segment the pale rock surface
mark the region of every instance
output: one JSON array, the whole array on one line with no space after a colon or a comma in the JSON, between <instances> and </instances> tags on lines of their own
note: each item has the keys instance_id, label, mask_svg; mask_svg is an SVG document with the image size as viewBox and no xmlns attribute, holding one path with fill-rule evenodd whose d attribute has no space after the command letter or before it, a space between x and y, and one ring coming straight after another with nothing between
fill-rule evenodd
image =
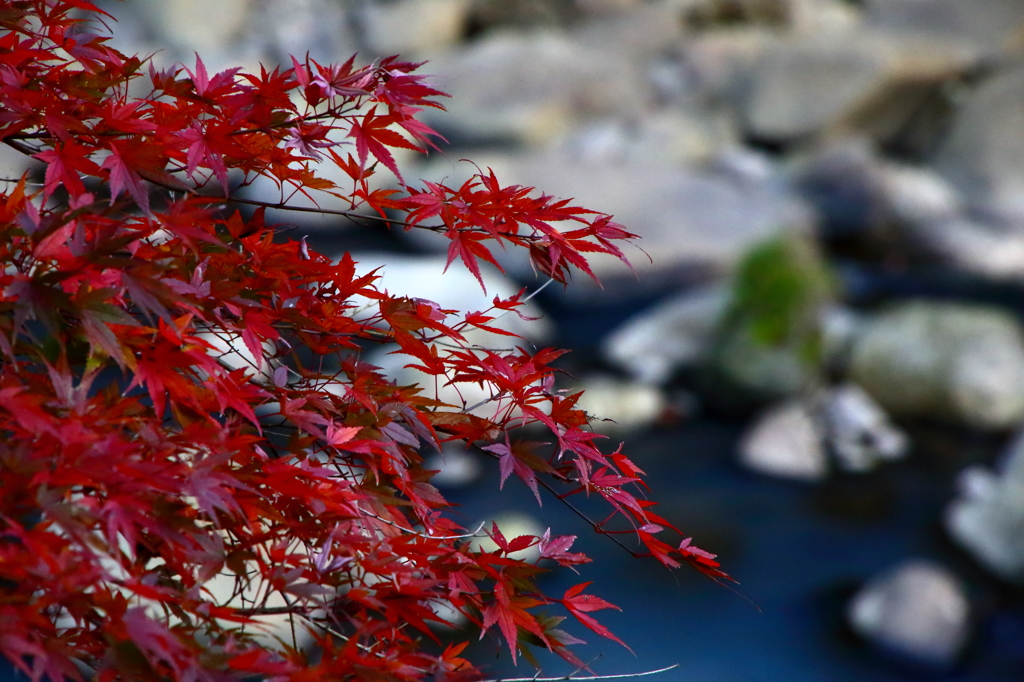
<instances>
[{"instance_id":1,"label":"pale rock surface","mask_svg":"<svg viewBox=\"0 0 1024 682\"><path fill-rule=\"evenodd\" d=\"M777 43L779 39L776 33L760 26L737 26L698 33L679 47L679 96L686 96L712 102L722 102L731 106L743 99L750 86L751 75L760 61L771 46Z\"/></svg>"},{"instance_id":2,"label":"pale rock surface","mask_svg":"<svg viewBox=\"0 0 1024 682\"><path fill-rule=\"evenodd\" d=\"M864 323L864 316L859 312L842 305L834 303L825 306L820 316L821 352L824 367L833 370L842 370L846 367L853 344Z\"/></svg>"},{"instance_id":3,"label":"pale rock surface","mask_svg":"<svg viewBox=\"0 0 1024 682\"><path fill-rule=\"evenodd\" d=\"M961 271L990 279L1018 281L1024 278L1024 223L972 213L960 191L945 177L931 166L903 164L882 159L862 137L823 147L795 163L790 175L793 188L818 212L820 233L828 237L872 239L880 247L898 241L910 248L913 256L944 264Z\"/></svg>"},{"instance_id":4,"label":"pale rock surface","mask_svg":"<svg viewBox=\"0 0 1024 682\"><path fill-rule=\"evenodd\" d=\"M600 2L606 3L629 2L633 6L616 11L612 9L591 13L594 18L574 28L573 34L577 40L590 45L615 45L630 59L639 62L644 62L674 48L687 37L683 19L686 9L680 5L688 4L688 0L656 0L652 2L643 0L576 0L577 4Z\"/></svg>"},{"instance_id":5,"label":"pale rock surface","mask_svg":"<svg viewBox=\"0 0 1024 682\"><path fill-rule=\"evenodd\" d=\"M220 0L214 3L203 0L175 0L171 2L156 0L144 0L145 10L152 21L151 26L160 32L162 38L175 44L186 53L196 51L202 54L210 51L221 50L225 46L238 40L250 27L249 23L256 5L253 0Z\"/></svg>"},{"instance_id":6,"label":"pale rock surface","mask_svg":"<svg viewBox=\"0 0 1024 682\"><path fill-rule=\"evenodd\" d=\"M962 102L955 113L949 133L938 150L935 159L936 168L961 191L971 207L980 212L992 215L1024 230L1024 143L1024 65L999 71L964 96Z\"/></svg>"},{"instance_id":7,"label":"pale rock surface","mask_svg":"<svg viewBox=\"0 0 1024 682\"><path fill-rule=\"evenodd\" d=\"M869 140L859 137L823 146L798 161L790 173L793 186L817 211L821 218L821 230L825 235L837 237L871 236L883 237L886 233L904 231L927 248L931 243L931 233L937 225L961 218L966 208L958 190L941 175L927 166L903 164L885 160L877 153Z\"/></svg>"},{"instance_id":8,"label":"pale rock surface","mask_svg":"<svg viewBox=\"0 0 1024 682\"><path fill-rule=\"evenodd\" d=\"M813 482L822 480L828 475L828 457L823 443L824 433L812 409L802 401L794 400L775 405L760 415L742 438L738 447L739 460L741 464L755 472L773 476Z\"/></svg>"},{"instance_id":9,"label":"pale rock surface","mask_svg":"<svg viewBox=\"0 0 1024 682\"><path fill-rule=\"evenodd\" d=\"M1024 3L1019 0L865 0L864 7L865 22L872 26L899 33L932 35L939 39L969 41L975 48L989 56L997 56L1024 48Z\"/></svg>"},{"instance_id":10,"label":"pale rock surface","mask_svg":"<svg viewBox=\"0 0 1024 682\"><path fill-rule=\"evenodd\" d=\"M396 2L367 2L359 4L356 17L363 31L363 38L374 53L383 56L398 54L410 56L428 51L450 48L460 41L467 22L471 0L400 0Z\"/></svg>"},{"instance_id":11,"label":"pale rock surface","mask_svg":"<svg viewBox=\"0 0 1024 682\"><path fill-rule=\"evenodd\" d=\"M830 454L839 470L854 473L862 473L874 469L882 462L900 459L906 455L910 443L904 432L892 424L887 414L859 386L847 383L773 405L759 415L741 439L739 448L740 462L752 470L772 476L815 482L826 478L831 468Z\"/></svg>"},{"instance_id":12,"label":"pale rock surface","mask_svg":"<svg viewBox=\"0 0 1024 682\"><path fill-rule=\"evenodd\" d=\"M723 150L738 147L739 143L735 122L724 114L704 110L675 108L658 110L634 122L611 119L584 124L553 143L568 157L588 162L623 162L631 164L649 163L658 166L691 167L710 162Z\"/></svg>"},{"instance_id":13,"label":"pale rock surface","mask_svg":"<svg viewBox=\"0 0 1024 682\"><path fill-rule=\"evenodd\" d=\"M651 384L665 384L676 370L696 364L703 359L721 318L728 306L729 293L726 287L719 285L683 292L665 300L627 320L606 337L601 346L602 356L611 363L625 370L636 380Z\"/></svg>"},{"instance_id":14,"label":"pale rock surface","mask_svg":"<svg viewBox=\"0 0 1024 682\"><path fill-rule=\"evenodd\" d=\"M640 69L624 54L622 46L587 44L563 33L546 31L525 34L502 32L487 35L459 50L427 55L432 73L442 75L433 81L435 86L453 96L444 102L448 112L424 111L423 116L427 123L443 130L456 130L461 135L500 140L512 139L537 145L564 133L580 121L599 117L636 115L645 110L651 98L650 89Z\"/></svg>"},{"instance_id":15,"label":"pale rock surface","mask_svg":"<svg viewBox=\"0 0 1024 682\"><path fill-rule=\"evenodd\" d=\"M960 215L964 209L962 198L954 187L939 174L930 168L892 163L884 163L879 166L879 179L884 197L888 208L896 219L905 224L917 226L926 225L954 218Z\"/></svg>"},{"instance_id":16,"label":"pale rock surface","mask_svg":"<svg viewBox=\"0 0 1024 682\"><path fill-rule=\"evenodd\" d=\"M39 162L27 155L23 154L7 145L0 145L0 180L17 182L26 171L39 170ZM9 188L4 191L11 191Z\"/></svg>"},{"instance_id":17,"label":"pale rock surface","mask_svg":"<svg viewBox=\"0 0 1024 682\"><path fill-rule=\"evenodd\" d=\"M827 440L840 468L852 472L862 472L872 470L879 462L899 459L905 456L909 447L909 441L905 433L893 425L884 411L865 391L855 384L847 383L827 391L822 401L821 416L826 427Z\"/></svg>"},{"instance_id":18,"label":"pale rock surface","mask_svg":"<svg viewBox=\"0 0 1024 682\"><path fill-rule=\"evenodd\" d=\"M478 480L483 471L480 455L470 452L464 445L452 442L443 444L441 452L429 456L424 463L424 469L439 471L430 480L430 484L445 488L461 488L472 484Z\"/></svg>"},{"instance_id":19,"label":"pale rock surface","mask_svg":"<svg viewBox=\"0 0 1024 682\"><path fill-rule=\"evenodd\" d=\"M263 43L263 52L274 61L290 67L290 54L301 61L307 53L322 65L344 61L353 54L366 52L352 12L357 3L332 0L264 0L259 5L252 22L261 28L247 35L247 39ZM370 62L370 56L363 54L363 62Z\"/></svg>"},{"instance_id":20,"label":"pale rock surface","mask_svg":"<svg viewBox=\"0 0 1024 682\"><path fill-rule=\"evenodd\" d=\"M896 415L944 417L979 428L997 429L1009 427L1024 419L1024 342L1020 325L1009 313L979 305L917 301L896 304L866 322L864 329L854 343L851 354L849 378L859 384L887 410Z\"/></svg>"},{"instance_id":21,"label":"pale rock surface","mask_svg":"<svg viewBox=\"0 0 1024 682\"><path fill-rule=\"evenodd\" d=\"M982 466L972 466L962 471L959 477L959 495L946 509L945 525L953 539L972 554L979 562L995 574L1006 580L1017 583L1024 583L1024 433L1019 433L1005 452L1001 465L994 471Z\"/></svg>"},{"instance_id":22,"label":"pale rock surface","mask_svg":"<svg viewBox=\"0 0 1024 682\"><path fill-rule=\"evenodd\" d=\"M618 379L607 375L583 376L578 383L572 386L572 390L582 389L584 393L576 405L591 417L590 426L594 431L606 435L615 435L641 429L655 423L664 413L667 407L667 401L661 389L648 383Z\"/></svg>"},{"instance_id":23,"label":"pale rock surface","mask_svg":"<svg viewBox=\"0 0 1024 682\"><path fill-rule=\"evenodd\" d=\"M951 219L922 224L914 229L913 234L930 255L936 256L944 262L960 270L990 279L1018 282L1024 280L1024 230L1002 223L964 217L957 217Z\"/></svg>"},{"instance_id":24,"label":"pale rock surface","mask_svg":"<svg viewBox=\"0 0 1024 682\"><path fill-rule=\"evenodd\" d=\"M861 27L863 17L859 7L842 0L790 0L789 23L792 31L807 35L817 35L851 31Z\"/></svg>"},{"instance_id":25,"label":"pale rock surface","mask_svg":"<svg viewBox=\"0 0 1024 682\"><path fill-rule=\"evenodd\" d=\"M855 631L884 651L921 664L938 667L945 667L955 662L971 634L970 603L959 579L945 567L928 560L908 560L870 579L847 605L847 619Z\"/></svg>"},{"instance_id":26,"label":"pale rock surface","mask_svg":"<svg viewBox=\"0 0 1024 682\"><path fill-rule=\"evenodd\" d=\"M970 50L951 41L929 40L923 37L903 36L896 38L884 34L857 31L824 35L813 35L803 39L781 39L769 44L759 57L750 75L749 88L740 102L747 130L756 137L777 140L790 140L861 121L877 126L876 121L890 115L883 108L897 103L900 89L915 88L926 82L942 82L958 76L976 63L976 57ZM894 121L883 131L869 131L880 135L900 126L901 121Z\"/></svg>"}]
</instances>

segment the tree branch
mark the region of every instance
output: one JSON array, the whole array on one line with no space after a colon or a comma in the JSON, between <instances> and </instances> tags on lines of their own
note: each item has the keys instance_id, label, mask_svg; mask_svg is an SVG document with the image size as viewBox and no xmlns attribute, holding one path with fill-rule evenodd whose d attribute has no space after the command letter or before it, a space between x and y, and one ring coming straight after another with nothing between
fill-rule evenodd
<instances>
[{"instance_id":1,"label":"tree branch","mask_svg":"<svg viewBox=\"0 0 1024 682\"><path fill-rule=\"evenodd\" d=\"M664 668L636 673L630 673L610 675L597 675L581 677L574 677L575 673L557 677L542 677L498 678L487 680L481 682L551 682L589 680L607 680L614 679L633 678L658 674L677 668L680 664L675 664Z\"/></svg>"}]
</instances>

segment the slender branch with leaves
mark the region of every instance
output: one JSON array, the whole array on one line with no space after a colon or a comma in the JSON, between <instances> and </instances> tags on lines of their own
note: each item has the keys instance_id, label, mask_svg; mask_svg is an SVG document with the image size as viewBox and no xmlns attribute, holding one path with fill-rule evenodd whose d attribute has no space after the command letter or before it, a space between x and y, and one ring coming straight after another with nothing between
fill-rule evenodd
<instances>
[{"instance_id":1,"label":"slender branch with leaves","mask_svg":"<svg viewBox=\"0 0 1024 682\"><path fill-rule=\"evenodd\" d=\"M535 349L495 322L501 315L522 314L523 293L479 311L445 310L432 301L389 294L347 254L333 261L267 222L266 209L307 210L288 203L296 196L344 202L344 215L387 221L393 229L428 229L448 240L448 264L461 263L479 280L495 246L525 249L542 275L563 284L574 270L591 276L587 254L623 255L619 246L634 236L606 216L524 187L504 185L487 169L457 187L405 179L391 149L431 150L439 137L416 116L443 98L410 63L391 57L366 66L295 57L287 68L209 72L202 61L164 68L109 46L111 17L84 0L3 0L0 14L0 142L38 162L41 174L5 180L0 195L0 653L33 680L242 680L258 674L274 680L471 680L483 674L460 655L466 642L441 646L434 628L461 617L476 633L497 632L514 660L535 645L586 669L569 647L581 641L560 627L567 615L601 636L620 641L592 615L615 606L577 585L558 596L544 594L535 581L543 572L590 561L572 550L574 535L504 536L499 527L466 530L431 480L424 456L450 441L464 442L497 461L503 485L512 472L539 497L542 489L558 501L579 492L606 502L612 517L591 526L606 533L612 519L625 520L639 550L672 568L686 563L713 577L724 577L711 555L693 546L639 494L643 472L620 451L605 455L576 400L554 389L556 348ZM365 350L389 343L432 382L400 386L362 359ZM484 387L494 398L471 408L443 401L431 386ZM261 177L280 187L281 202L242 200L237 193ZM480 330L508 338L501 351L471 341ZM517 435L530 425L547 431L547 445ZM344 188L324 177L332 165L348 178ZM490 549L473 540L482 533L494 542ZM519 558L534 546L538 559Z\"/></svg>"}]
</instances>

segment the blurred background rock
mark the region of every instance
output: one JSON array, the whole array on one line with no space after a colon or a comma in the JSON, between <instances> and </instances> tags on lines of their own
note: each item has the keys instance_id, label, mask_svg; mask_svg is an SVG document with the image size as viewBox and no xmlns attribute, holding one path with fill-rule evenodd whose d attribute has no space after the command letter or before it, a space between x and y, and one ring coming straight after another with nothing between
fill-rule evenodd
<instances>
[{"instance_id":1,"label":"blurred background rock","mask_svg":"<svg viewBox=\"0 0 1024 682\"><path fill-rule=\"evenodd\" d=\"M604 289L580 278L566 291L551 286L534 300L546 314L544 331L527 337L572 347L565 387L594 387L585 409L615 422L594 421L595 430L628 438L628 453L649 475L666 514L720 556L743 597L685 573L675 577L631 560L556 508L545 507L599 559L584 577L626 611L606 623L635 649L637 657L598 642L597 672L622 673L682 663L658 679L700 681L1009 680L1024 676L1024 445L1004 445L1024 424L1024 0L137 0L110 4L121 49L153 55L157 64L191 63L197 50L210 69L282 63L307 53L321 63L394 54L427 63L434 85L452 94L447 111L423 114L449 141L441 154L402 156L408 176L459 183L475 171L462 157L494 170L504 183L530 185L610 214L642 238L630 254L636 274L610 258L595 263ZM398 234L321 219L300 225L325 253L353 250L358 260L384 265L395 287L410 280L445 247L431 235ZM445 492L466 506L466 524L536 508L529 494L493 495L495 483L454 454ZM503 255L513 286L540 287L524 259ZM475 653L507 672L499 646L480 644ZM447 294L440 279L436 299L462 300L464 281ZM4 156L4 172L17 172L21 161Z\"/></svg>"}]
</instances>

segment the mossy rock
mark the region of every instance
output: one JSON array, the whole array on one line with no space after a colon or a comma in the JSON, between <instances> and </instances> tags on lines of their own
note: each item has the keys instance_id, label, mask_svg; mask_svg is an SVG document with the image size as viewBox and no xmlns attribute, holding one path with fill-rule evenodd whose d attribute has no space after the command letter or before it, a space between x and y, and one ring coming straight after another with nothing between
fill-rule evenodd
<instances>
[{"instance_id":1,"label":"mossy rock","mask_svg":"<svg viewBox=\"0 0 1024 682\"><path fill-rule=\"evenodd\" d=\"M708 378L712 393L734 403L762 402L794 394L819 382L823 371L821 322L822 312L834 299L834 280L814 241L809 236L790 234L767 241L752 249L740 263L734 276L730 306L719 327L716 341L710 354Z\"/></svg>"}]
</instances>

